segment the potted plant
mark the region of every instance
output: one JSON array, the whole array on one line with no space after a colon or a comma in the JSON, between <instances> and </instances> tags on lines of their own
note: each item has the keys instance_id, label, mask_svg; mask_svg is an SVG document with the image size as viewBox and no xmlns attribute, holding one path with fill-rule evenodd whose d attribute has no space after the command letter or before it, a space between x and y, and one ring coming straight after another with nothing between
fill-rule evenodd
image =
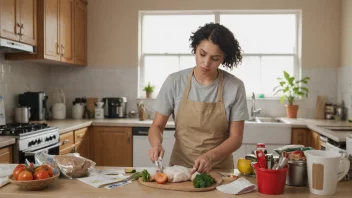
<instances>
[{"instance_id":1,"label":"potted plant","mask_svg":"<svg viewBox=\"0 0 352 198\"><path fill-rule=\"evenodd\" d=\"M154 90L155 86L150 84L150 82L148 82L148 85L144 87L144 89L142 90L146 91L146 98L151 98L152 93Z\"/></svg>"},{"instance_id":2,"label":"potted plant","mask_svg":"<svg viewBox=\"0 0 352 198\"><path fill-rule=\"evenodd\" d=\"M286 99L288 100L288 104L286 105L286 109L287 117L290 118L296 118L297 116L297 112L299 107L298 105L294 105L294 101L296 97L306 97L308 98L309 89L306 87L301 86L304 84L308 84L309 77L306 77L300 80L295 81L295 77L294 76L290 76L285 70L284 73L284 79L282 78L277 78L279 81L279 85L274 88L273 91L275 92L274 95L278 94L278 93L282 92L283 94L280 98L280 103L282 104L285 100Z\"/></svg>"}]
</instances>

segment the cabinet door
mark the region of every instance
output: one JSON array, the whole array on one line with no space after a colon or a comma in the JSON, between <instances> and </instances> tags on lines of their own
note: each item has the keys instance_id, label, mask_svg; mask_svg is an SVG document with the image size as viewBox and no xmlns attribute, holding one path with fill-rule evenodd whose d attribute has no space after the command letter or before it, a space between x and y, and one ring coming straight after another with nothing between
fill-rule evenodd
<instances>
[{"instance_id":1,"label":"cabinet door","mask_svg":"<svg viewBox=\"0 0 352 198\"><path fill-rule=\"evenodd\" d=\"M75 40L74 49L75 51L74 56L75 56L74 60L75 64L84 65L88 64L87 63L87 5L83 2L80 0L75 0L75 22L74 20L75 33L74 42Z\"/></svg>"},{"instance_id":2,"label":"cabinet door","mask_svg":"<svg viewBox=\"0 0 352 198\"><path fill-rule=\"evenodd\" d=\"M37 5L36 0L17 0L17 4L19 11L19 20L16 21L20 23L20 41L24 43L35 46L37 45Z\"/></svg>"},{"instance_id":3,"label":"cabinet door","mask_svg":"<svg viewBox=\"0 0 352 198\"><path fill-rule=\"evenodd\" d=\"M317 150L320 150L321 149L321 145L320 134L316 133L318 132L312 131L311 132L311 137L310 146Z\"/></svg>"},{"instance_id":4,"label":"cabinet door","mask_svg":"<svg viewBox=\"0 0 352 198\"><path fill-rule=\"evenodd\" d=\"M132 166L132 129L124 127L94 127L94 159L98 166L122 166L127 167Z\"/></svg>"},{"instance_id":5,"label":"cabinet door","mask_svg":"<svg viewBox=\"0 0 352 198\"><path fill-rule=\"evenodd\" d=\"M311 145L310 144L310 131L309 129L305 129L295 128L297 129L292 129L292 133L291 142L293 144L297 144L307 146Z\"/></svg>"},{"instance_id":6,"label":"cabinet door","mask_svg":"<svg viewBox=\"0 0 352 198\"><path fill-rule=\"evenodd\" d=\"M59 34L59 0L45 0L44 3L44 54L44 58L47 59L53 60L60 61L60 55Z\"/></svg>"},{"instance_id":7,"label":"cabinet door","mask_svg":"<svg viewBox=\"0 0 352 198\"><path fill-rule=\"evenodd\" d=\"M86 158L90 159L90 151L89 153L90 146L89 142L90 142L88 130L88 128L82 128L84 129L77 130L73 133L75 133L75 151L81 155L82 156Z\"/></svg>"},{"instance_id":8,"label":"cabinet door","mask_svg":"<svg viewBox=\"0 0 352 198\"><path fill-rule=\"evenodd\" d=\"M13 163L12 160L12 146L8 146L6 147L0 148L0 163Z\"/></svg>"},{"instance_id":9,"label":"cabinet door","mask_svg":"<svg viewBox=\"0 0 352 198\"><path fill-rule=\"evenodd\" d=\"M16 23L16 14L18 17L18 9L16 9L16 0L0 0L0 5L1 23L0 21L1 28L0 37L5 38L16 41L19 41L19 36L18 34L20 29L19 26L21 25Z\"/></svg>"},{"instance_id":10,"label":"cabinet door","mask_svg":"<svg viewBox=\"0 0 352 198\"><path fill-rule=\"evenodd\" d=\"M61 61L63 62L70 63L74 63L74 0L60 0L59 15L59 37L61 53Z\"/></svg>"},{"instance_id":11,"label":"cabinet door","mask_svg":"<svg viewBox=\"0 0 352 198\"><path fill-rule=\"evenodd\" d=\"M74 153L75 151L75 145L71 145L71 146L64 149L60 150L60 155L64 155L70 153Z\"/></svg>"}]
</instances>

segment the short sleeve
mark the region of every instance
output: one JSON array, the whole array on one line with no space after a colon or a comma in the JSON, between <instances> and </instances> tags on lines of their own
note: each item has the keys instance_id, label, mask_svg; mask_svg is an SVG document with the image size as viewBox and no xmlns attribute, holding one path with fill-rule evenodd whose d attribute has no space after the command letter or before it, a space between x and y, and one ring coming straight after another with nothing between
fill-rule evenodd
<instances>
[{"instance_id":1,"label":"short sleeve","mask_svg":"<svg viewBox=\"0 0 352 198\"><path fill-rule=\"evenodd\" d=\"M242 81L241 82L237 90L236 97L235 95L235 100L231 108L230 117L231 119L229 120L234 121L248 120L249 118L247 104L246 93L244 85Z\"/></svg>"},{"instance_id":2,"label":"short sleeve","mask_svg":"<svg viewBox=\"0 0 352 198\"><path fill-rule=\"evenodd\" d=\"M156 106L156 111L164 115L169 116L173 113L174 109L175 97L175 92L173 80L171 75L169 75L164 82L157 97Z\"/></svg>"}]
</instances>

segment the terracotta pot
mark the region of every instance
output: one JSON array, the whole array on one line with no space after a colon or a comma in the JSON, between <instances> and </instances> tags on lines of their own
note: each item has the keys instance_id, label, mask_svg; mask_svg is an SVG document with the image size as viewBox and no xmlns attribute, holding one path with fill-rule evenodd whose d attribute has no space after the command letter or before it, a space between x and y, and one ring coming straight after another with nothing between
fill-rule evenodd
<instances>
[{"instance_id":1,"label":"terracotta pot","mask_svg":"<svg viewBox=\"0 0 352 198\"><path fill-rule=\"evenodd\" d=\"M299 106L300 105L286 105L286 109L287 117L290 118L297 118L297 113Z\"/></svg>"},{"instance_id":2,"label":"terracotta pot","mask_svg":"<svg viewBox=\"0 0 352 198\"><path fill-rule=\"evenodd\" d=\"M152 94L152 92L146 92L146 98L151 98Z\"/></svg>"}]
</instances>

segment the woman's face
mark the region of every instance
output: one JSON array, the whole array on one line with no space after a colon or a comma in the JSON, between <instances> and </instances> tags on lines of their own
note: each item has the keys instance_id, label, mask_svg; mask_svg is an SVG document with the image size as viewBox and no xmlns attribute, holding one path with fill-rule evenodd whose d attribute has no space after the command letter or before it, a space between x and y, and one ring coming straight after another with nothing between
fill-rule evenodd
<instances>
[{"instance_id":1,"label":"woman's face","mask_svg":"<svg viewBox=\"0 0 352 198\"><path fill-rule=\"evenodd\" d=\"M206 40L202 40L196 49L196 66L201 73L201 74L210 76L218 72L217 71L217 70L220 65L224 60L224 54L218 45L214 44L212 41Z\"/></svg>"}]
</instances>

